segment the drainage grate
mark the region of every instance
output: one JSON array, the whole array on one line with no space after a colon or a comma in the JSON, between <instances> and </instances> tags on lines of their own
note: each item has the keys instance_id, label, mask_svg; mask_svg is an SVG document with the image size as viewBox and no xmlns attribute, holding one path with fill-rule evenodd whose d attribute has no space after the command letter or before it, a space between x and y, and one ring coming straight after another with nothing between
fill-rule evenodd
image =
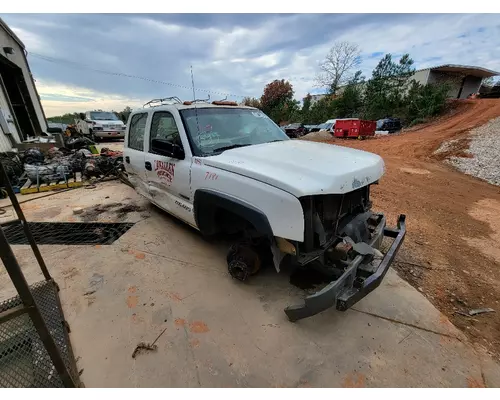
<instances>
[{"instance_id":1,"label":"drainage grate","mask_svg":"<svg viewBox=\"0 0 500 400\"><path fill-rule=\"evenodd\" d=\"M80 222L76 223L66 222L27 222L36 243L42 245L94 245L96 244L107 245L111 244L131 228L135 223L98 223L94 222L90 223ZM18 245L29 244L20 221L12 221L1 225L10 245Z\"/></svg>"},{"instance_id":2,"label":"drainage grate","mask_svg":"<svg viewBox=\"0 0 500 400\"><path fill-rule=\"evenodd\" d=\"M49 355L28 314L24 313L0 324L0 387L64 387L63 383L55 368ZM56 287L54 281L44 281L32 285L30 289L37 305L48 328L74 381L78 383L79 379L73 353L66 328ZM17 296L1 303L0 304L0 313L14 308L22 304L21 299Z\"/></svg>"}]
</instances>

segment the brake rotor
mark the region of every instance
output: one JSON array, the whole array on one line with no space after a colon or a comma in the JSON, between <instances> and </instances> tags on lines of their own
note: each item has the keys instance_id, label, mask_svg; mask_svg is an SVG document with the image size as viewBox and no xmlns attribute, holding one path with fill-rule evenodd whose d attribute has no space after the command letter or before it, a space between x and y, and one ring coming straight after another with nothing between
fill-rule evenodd
<instances>
[{"instance_id":1,"label":"brake rotor","mask_svg":"<svg viewBox=\"0 0 500 400\"><path fill-rule=\"evenodd\" d=\"M258 272L261 266L261 261L259 256L253 248L247 245L236 244L230 247L227 257L228 271L233 278L241 281L245 281L252 275Z\"/></svg>"}]
</instances>

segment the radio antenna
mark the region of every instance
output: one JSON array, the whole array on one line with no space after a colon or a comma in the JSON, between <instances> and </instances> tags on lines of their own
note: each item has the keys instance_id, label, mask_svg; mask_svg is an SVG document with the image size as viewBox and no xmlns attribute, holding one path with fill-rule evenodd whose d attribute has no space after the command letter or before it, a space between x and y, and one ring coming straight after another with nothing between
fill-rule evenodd
<instances>
[{"instance_id":1,"label":"radio antenna","mask_svg":"<svg viewBox=\"0 0 500 400\"><path fill-rule=\"evenodd\" d=\"M198 134L198 147L201 149L200 130L198 116L197 112L197 108L195 100L196 100L195 89L194 78L192 65L190 66L191 70L191 77L192 83L193 97L195 112L196 121Z\"/></svg>"}]
</instances>

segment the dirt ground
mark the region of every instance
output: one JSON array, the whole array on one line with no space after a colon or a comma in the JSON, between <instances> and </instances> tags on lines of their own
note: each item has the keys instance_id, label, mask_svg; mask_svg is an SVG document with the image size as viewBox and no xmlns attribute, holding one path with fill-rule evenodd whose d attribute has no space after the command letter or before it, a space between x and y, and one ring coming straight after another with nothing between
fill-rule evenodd
<instances>
[{"instance_id":1,"label":"dirt ground","mask_svg":"<svg viewBox=\"0 0 500 400\"><path fill-rule=\"evenodd\" d=\"M374 208L387 214L391 223L395 223L398 213L406 214L408 233L396 269L398 273L420 291L473 341L486 347L496 358L500 360L500 188L456 171L440 161L446 156L459 154L469 145L466 139L449 154L432 155L443 141L463 136L468 130L479 126L500 115L500 100L492 99L458 101L454 110L434 123L420 126L406 133L389 137L379 137L363 141L335 139L327 142L373 152L383 157L386 164L386 172L379 185L373 188L372 197ZM469 317L457 313L485 307L493 308L496 312Z\"/></svg>"},{"instance_id":2,"label":"dirt ground","mask_svg":"<svg viewBox=\"0 0 500 400\"><path fill-rule=\"evenodd\" d=\"M61 288L60 295L65 317L71 328L70 338L82 380L86 387L500 387L500 366L480 348L471 345L466 337L418 291L390 270L379 288L342 314L333 308L295 323L289 322L283 310L289 304L300 304L306 292L290 284L291 276L283 271L278 275L273 267L263 269L246 284L240 284L229 277L226 261L227 243L204 240L198 232L155 207L129 187L117 181L109 181L90 189L79 188L23 203L22 207L28 221L84 222L88 220L136 223L112 245L40 245L40 250L52 276ZM12 245L14 251L28 282L33 283L44 279L28 245ZM15 295L15 290L5 269L0 268L0 301ZM133 355L139 343L154 343L158 349ZM6 207L7 212L0 218L0 222L13 218L11 207ZM72 213L76 206L85 210L80 214ZM6 206L8 201L1 200L0 207ZM28 195L18 197L24 202Z\"/></svg>"},{"instance_id":3,"label":"dirt ground","mask_svg":"<svg viewBox=\"0 0 500 400\"><path fill-rule=\"evenodd\" d=\"M284 306L301 303L305 292L290 284L291 277L272 268L264 269L247 284L241 285L229 278L225 259L227 250L226 244L206 241L193 229L154 207L129 187L116 180L87 189L79 188L49 196L38 194L19 196L23 210L29 221L75 221L128 222L136 224L111 245L40 245L40 249L52 275L61 288L60 294L65 316L71 328L70 337L85 387L500 387L500 366L478 346L472 346L464 335L418 291L390 270L380 287L344 313L331 309L296 323L289 323L283 311ZM398 211L408 214L408 239L398 260L420 265L416 267L400 263L397 270L453 318L452 311L430 296L437 292L430 284L437 282L474 308L480 300L461 293L470 287L460 272L462 268L485 287L483 281L496 275L483 273L489 259L480 250L486 251L485 242L493 249L499 240L485 223L481 225L473 218L492 219L496 208L484 209L484 202L498 201L490 186L445 169L437 161L413 160L402 162L397 156L386 157L388 172L374 193L375 207L384 210L394 222ZM465 185L488 194L464 207L464 216L455 211L453 218L461 217L467 230L452 229L453 219L440 220L442 236L437 226L438 207L449 212L447 203L429 206L446 179L460 182L442 191L452 191L450 198L467 193ZM28 245L14 245L14 251L29 283L43 279ZM491 343L495 332L496 314L484 314L475 318L484 325L474 325ZM0 268L0 300L14 296L15 291L5 270ZM152 343L157 338L157 350L131 357L139 342ZM474 246L478 249L479 267L454 267L465 265ZM15 217L7 200L1 200L0 207L6 208L0 223ZM460 251L448 250L449 233L465 239L455 239ZM416 195L435 186L425 200ZM438 268L448 268L448 274L434 276ZM347 142L355 146L385 141ZM498 309L485 294L484 304ZM72 213L76 207L85 209L80 215ZM409 179L414 179L412 188L406 185Z\"/></svg>"}]
</instances>

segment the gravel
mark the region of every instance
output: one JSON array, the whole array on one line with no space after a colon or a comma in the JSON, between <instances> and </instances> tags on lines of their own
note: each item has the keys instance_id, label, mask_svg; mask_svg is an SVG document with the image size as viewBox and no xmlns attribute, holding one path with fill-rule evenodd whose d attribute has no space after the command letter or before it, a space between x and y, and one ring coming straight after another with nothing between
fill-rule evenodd
<instances>
[{"instance_id":1,"label":"gravel","mask_svg":"<svg viewBox=\"0 0 500 400\"><path fill-rule=\"evenodd\" d=\"M451 157L446 161L465 174L471 175L484 180L492 184L500 186L500 117L491 120L486 124L471 131L469 136L470 140L469 148L467 152L471 154L473 158ZM449 148L449 143L445 143L435 152L438 153L444 151Z\"/></svg>"}]
</instances>

